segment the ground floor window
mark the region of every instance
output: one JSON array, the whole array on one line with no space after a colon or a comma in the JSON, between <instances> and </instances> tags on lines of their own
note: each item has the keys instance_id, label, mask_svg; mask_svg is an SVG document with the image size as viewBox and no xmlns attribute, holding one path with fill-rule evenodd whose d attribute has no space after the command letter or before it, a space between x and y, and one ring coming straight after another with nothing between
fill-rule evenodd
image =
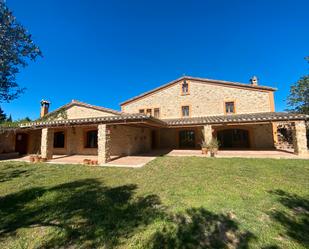
<instances>
[{"instance_id":1,"label":"ground floor window","mask_svg":"<svg viewBox=\"0 0 309 249\"><path fill-rule=\"evenodd\" d=\"M217 137L219 141L220 147L221 148L249 148L249 133L247 130L239 129L225 129L227 130L222 130L217 132Z\"/></svg>"},{"instance_id":2,"label":"ground floor window","mask_svg":"<svg viewBox=\"0 0 309 249\"><path fill-rule=\"evenodd\" d=\"M56 148L64 148L65 142L65 136L64 131L58 131L60 132L55 132L54 135L54 140L53 147Z\"/></svg>"},{"instance_id":3,"label":"ground floor window","mask_svg":"<svg viewBox=\"0 0 309 249\"><path fill-rule=\"evenodd\" d=\"M181 130L183 131L179 131L179 147L182 148L194 148L195 146L195 131L193 130Z\"/></svg>"},{"instance_id":4,"label":"ground floor window","mask_svg":"<svg viewBox=\"0 0 309 249\"><path fill-rule=\"evenodd\" d=\"M98 131L96 130L91 130L86 133L86 146L84 147L89 148L97 148L98 146Z\"/></svg>"}]
</instances>

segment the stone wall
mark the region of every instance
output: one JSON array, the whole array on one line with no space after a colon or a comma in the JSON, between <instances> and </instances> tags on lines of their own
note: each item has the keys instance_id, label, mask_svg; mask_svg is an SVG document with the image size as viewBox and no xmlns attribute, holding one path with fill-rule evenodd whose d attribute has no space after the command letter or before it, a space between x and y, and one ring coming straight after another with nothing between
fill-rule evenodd
<instances>
[{"instance_id":1,"label":"stone wall","mask_svg":"<svg viewBox=\"0 0 309 249\"><path fill-rule=\"evenodd\" d=\"M151 148L151 129L147 128L136 127L124 125L110 125L111 139L111 156L131 155L135 154L149 151Z\"/></svg>"},{"instance_id":2,"label":"stone wall","mask_svg":"<svg viewBox=\"0 0 309 249\"><path fill-rule=\"evenodd\" d=\"M293 134L293 138L294 150L295 154L300 155L306 155L308 151L307 145L306 126L305 121L298 121L294 123Z\"/></svg>"},{"instance_id":3,"label":"stone wall","mask_svg":"<svg viewBox=\"0 0 309 249\"><path fill-rule=\"evenodd\" d=\"M272 111L273 100L273 96L271 92L241 88L231 87L215 84L202 83L198 81L194 81L187 81L189 84L189 95L181 95L181 82L161 90L157 92L122 106L122 111L130 113L135 113L139 112L139 109L154 108L160 108L160 118L177 118L181 117L181 106L189 105L191 117L205 116L210 115L224 115L224 101L235 101L235 108L237 114L249 113L266 112Z\"/></svg>"},{"instance_id":4,"label":"stone wall","mask_svg":"<svg viewBox=\"0 0 309 249\"><path fill-rule=\"evenodd\" d=\"M252 146L253 148L266 149L274 148L273 128L272 125L273 124L259 124L257 125L253 125L252 127L253 137Z\"/></svg>"},{"instance_id":5,"label":"stone wall","mask_svg":"<svg viewBox=\"0 0 309 249\"><path fill-rule=\"evenodd\" d=\"M3 153L7 153L14 152L15 150L15 135L14 131L9 131L11 132L6 132L0 133L0 154Z\"/></svg>"},{"instance_id":6,"label":"stone wall","mask_svg":"<svg viewBox=\"0 0 309 249\"><path fill-rule=\"evenodd\" d=\"M206 126L206 134L209 141L210 133L212 133L215 137L217 131L227 129L244 129L249 131L249 139L251 148L264 149L269 149L274 148L274 144L272 126L271 124L258 124L254 125L250 125L220 126L221 127L215 126L210 129L210 126ZM191 127L186 128L175 128L161 129L160 134L161 135L160 140L160 148L179 148L179 131L184 130L195 130L195 148L199 149L202 141L202 137L203 127Z\"/></svg>"},{"instance_id":7,"label":"stone wall","mask_svg":"<svg viewBox=\"0 0 309 249\"><path fill-rule=\"evenodd\" d=\"M66 114L68 119L84 118L95 117L112 116L116 115L114 114L109 112L105 112L100 110L98 110L91 108L84 107L82 106L75 105L67 109Z\"/></svg>"},{"instance_id":8,"label":"stone wall","mask_svg":"<svg viewBox=\"0 0 309 249\"><path fill-rule=\"evenodd\" d=\"M40 129L38 130L32 130L28 131L28 150L28 154L35 154L40 153L41 147L41 131Z\"/></svg>"}]
</instances>

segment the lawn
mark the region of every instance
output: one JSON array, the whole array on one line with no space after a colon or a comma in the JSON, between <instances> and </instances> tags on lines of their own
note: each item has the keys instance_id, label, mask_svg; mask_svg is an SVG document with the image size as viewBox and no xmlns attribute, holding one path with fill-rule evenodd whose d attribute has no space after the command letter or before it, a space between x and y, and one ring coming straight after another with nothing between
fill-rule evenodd
<instances>
[{"instance_id":1,"label":"lawn","mask_svg":"<svg viewBox=\"0 0 309 249\"><path fill-rule=\"evenodd\" d=\"M74 165L37 164L0 162L0 248L184 248L309 248L309 161L303 160L239 159L221 159L186 157L161 157L139 169L109 168Z\"/></svg>"}]
</instances>

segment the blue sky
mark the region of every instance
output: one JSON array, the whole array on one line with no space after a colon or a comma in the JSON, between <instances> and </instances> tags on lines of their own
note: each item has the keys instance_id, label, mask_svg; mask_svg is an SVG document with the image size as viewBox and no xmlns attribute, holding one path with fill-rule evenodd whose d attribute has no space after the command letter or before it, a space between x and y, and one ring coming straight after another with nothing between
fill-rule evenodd
<instances>
[{"instance_id":1,"label":"blue sky","mask_svg":"<svg viewBox=\"0 0 309 249\"><path fill-rule=\"evenodd\" d=\"M186 74L192 76L234 81L247 83L251 75L258 75L260 84L279 88L275 95L277 112L286 109L285 100L291 84L307 73L309 65L305 62L304 57L309 55L309 0L200 0L174 1L162 0L112 0L108 1L100 0L7 0L7 3L19 21L28 29L43 52L44 56L21 71L18 77L19 84L28 88L26 93L9 104L1 104L2 108L15 119L27 116L37 118L39 114L39 103L42 98L50 100L54 109L75 99L97 105L118 109L120 102Z\"/></svg>"}]
</instances>

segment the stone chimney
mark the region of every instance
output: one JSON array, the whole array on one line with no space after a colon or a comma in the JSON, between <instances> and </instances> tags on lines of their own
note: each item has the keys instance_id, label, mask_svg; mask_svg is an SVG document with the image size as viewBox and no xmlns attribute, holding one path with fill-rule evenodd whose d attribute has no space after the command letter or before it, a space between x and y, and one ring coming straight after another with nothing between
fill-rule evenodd
<instances>
[{"instance_id":1,"label":"stone chimney","mask_svg":"<svg viewBox=\"0 0 309 249\"><path fill-rule=\"evenodd\" d=\"M41 103L41 105L40 118L44 117L47 113L48 113L49 109L50 102L46 100L42 99L40 103Z\"/></svg>"},{"instance_id":2,"label":"stone chimney","mask_svg":"<svg viewBox=\"0 0 309 249\"><path fill-rule=\"evenodd\" d=\"M258 85L258 78L255 76L253 76L250 80L251 85L256 86Z\"/></svg>"}]
</instances>

